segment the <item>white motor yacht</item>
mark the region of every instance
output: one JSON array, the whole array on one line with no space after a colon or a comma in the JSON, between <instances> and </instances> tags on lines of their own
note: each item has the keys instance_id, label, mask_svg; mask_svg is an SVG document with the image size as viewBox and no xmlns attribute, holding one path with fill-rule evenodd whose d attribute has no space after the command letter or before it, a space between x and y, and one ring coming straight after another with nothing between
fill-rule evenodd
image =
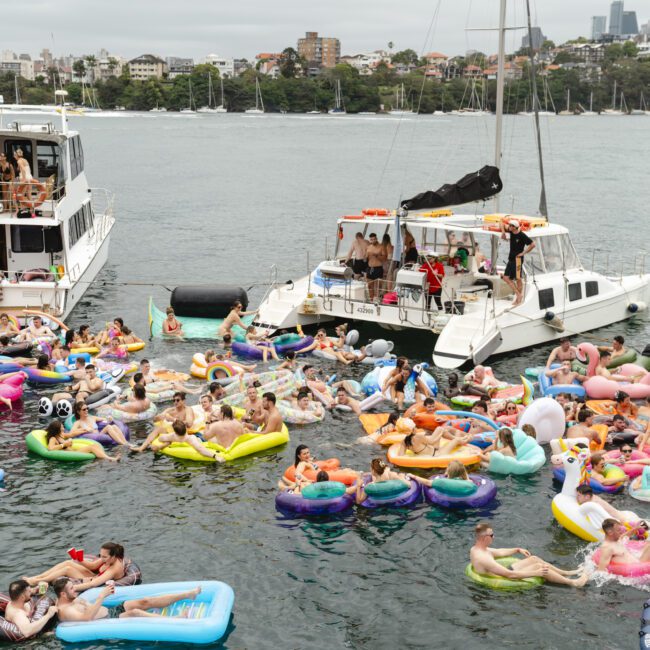
<instances>
[{"instance_id":1,"label":"white motor yacht","mask_svg":"<svg viewBox=\"0 0 650 650\"><path fill-rule=\"evenodd\" d=\"M14 122L8 126L2 124L0 114L0 149L12 163L19 148L29 164L33 180L22 184L17 177L11 186L3 186L0 195L0 310L21 316L24 309L42 310L62 320L67 316L101 270L108 258L110 234L115 222L113 211L113 194L107 190L90 188L84 170L84 153L79 132L67 130L67 108L61 105L61 126L58 130L51 124L31 124Z\"/></svg>"}]
</instances>

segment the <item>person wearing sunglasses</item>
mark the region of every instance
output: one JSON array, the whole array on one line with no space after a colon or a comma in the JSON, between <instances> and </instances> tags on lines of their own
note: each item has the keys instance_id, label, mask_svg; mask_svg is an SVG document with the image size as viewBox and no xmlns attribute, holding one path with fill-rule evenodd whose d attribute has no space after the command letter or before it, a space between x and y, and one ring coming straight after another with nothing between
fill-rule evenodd
<instances>
[{"instance_id":1,"label":"person wearing sunglasses","mask_svg":"<svg viewBox=\"0 0 650 650\"><path fill-rule=\"evenodd\" d=\"M74 405L73 409L75 421L70 431L63 434L63 438L74 438L86 434L98 433L98 423L104 419L95 416L89 415L89 408L86 403L77 401ZM121 429L117 425L110 423L106 423L102 429L102 433L108 435L117 445L126 445L128 443Z\"/></svg>"},{"instance_id":2,"label":"person wearing sunglasses","mask_svg":"<svg viewBox=\"0 0 650 650\"><path fill-rule=\"evenodd\" d=\"M538 557L531 555L529 551L521 547L507 548L492 548L491 546L494 541L494 532L489 523L478 523L475 528L475 542L470 551L470 559L473 570L478 574L502 577L513 580L535 577L542 577L545 581L579 588L586 584L588 576L579 569L568 571L560 569ZM522 555L524 559L516 560L508 569L497 562L497 558L504 558L514 555ZM578 578L571 579L566 576L581 574Z\"/></svg>"},{"instance_id":3,"label":"person wearing sunglasses","mask_svg":"<svg viewBox=\"0 0 650 650\"><path fill-rule=\"evenodd\" d=\"M173 394L174 406L164 410L156 419L154 427L145 440L140 446L132 445L130 447L131 451L138 452L143 452L148 448L157 437L168 432L170 424L180 420L189 430L193 425L195 415L193 409L186 404L186 393L179 391Z\"/></svg>"}]
</instances>

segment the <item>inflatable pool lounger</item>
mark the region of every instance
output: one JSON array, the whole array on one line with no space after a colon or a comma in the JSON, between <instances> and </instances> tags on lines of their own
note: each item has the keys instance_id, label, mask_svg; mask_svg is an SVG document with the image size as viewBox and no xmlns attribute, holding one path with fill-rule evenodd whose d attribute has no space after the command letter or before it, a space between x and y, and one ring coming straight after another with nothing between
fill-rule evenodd
<instances>
[{"instance_id":1,"label":"inflatable pool lounger","mask_svg":"<svg viewBox=\"0 0 650 650\"><path fill-rule=\"evenodd\" d=\"M61 623L56 627L56 637L67 642L85 642L104 639L139 641L158 641L203 644L216 642L225 634L234 602L234 592L228 584L216 581L185 582L158 583L116 588L115 593L104 600L104 606L114 609L128 600L185 592L200 586L202 591L196 599L180 601L163 610L160 617L106 618L87 622ZM102 589L94 588L84 592L84 599L91 603L95 601Z\"/></svg>"}]
</instances>

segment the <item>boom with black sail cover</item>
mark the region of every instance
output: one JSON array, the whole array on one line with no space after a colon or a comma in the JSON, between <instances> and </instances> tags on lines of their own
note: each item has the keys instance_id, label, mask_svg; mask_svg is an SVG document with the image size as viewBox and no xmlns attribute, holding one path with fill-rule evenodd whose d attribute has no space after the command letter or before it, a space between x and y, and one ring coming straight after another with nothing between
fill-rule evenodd
<instances>
[{"instance_id":1,"label":"boom with black sail cover","mask_svg":"<svg viewBox=\"0 0 650 650\"><path fill-rule=\"evenodd\" d=\"M401 207L410 210L429 209L462 204L487 199L499 193L503 187L497 167L486 165L479 170L466 175L454 184L445 184L435 191L426 191L402 202Z\"/></svg>"}]
</instances>

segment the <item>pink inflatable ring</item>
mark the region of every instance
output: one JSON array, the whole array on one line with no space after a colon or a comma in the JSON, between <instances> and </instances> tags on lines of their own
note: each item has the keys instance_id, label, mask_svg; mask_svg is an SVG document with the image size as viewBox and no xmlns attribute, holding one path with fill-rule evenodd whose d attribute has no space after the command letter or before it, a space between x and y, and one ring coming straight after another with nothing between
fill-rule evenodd
<instances>
[{"instance_id":1,"label":"pink inflatable ring","mask_svg":"<svg viewBox=\"0 0 650 650\"><path fill-rule=\"evenodd\" d=\"M612 562L607 566L607 572L613 574L626 577L642 577L650 574L650 561L643 562L626 563ZM627 550L634 555L638 555L647 543L643 541L633 541L631 540L624 543ZM597 566L602 552L600 548L594 552L592 559Z\"/></svg>"}]
</instances>

